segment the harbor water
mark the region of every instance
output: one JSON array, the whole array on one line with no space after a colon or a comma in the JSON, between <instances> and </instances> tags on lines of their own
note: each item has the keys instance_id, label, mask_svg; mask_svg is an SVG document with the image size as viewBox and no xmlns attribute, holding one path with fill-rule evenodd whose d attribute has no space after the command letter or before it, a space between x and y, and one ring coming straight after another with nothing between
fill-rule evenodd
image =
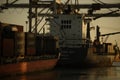
<instances>
[{"instance_id":1,"label":"harbor water","mask_svg":"<svg viewBox=\"0 0 120 80\"><path fill-rule=\"evenodd\" d=\"M120 80L120 67L100 67L98 68L86 68L82 69L76 68L78 69L74 68L56 68L53 70L42 72L31 73L26 75L15 75L3 77L0 78L0 80Z\"/></svg>"}]
</instances>

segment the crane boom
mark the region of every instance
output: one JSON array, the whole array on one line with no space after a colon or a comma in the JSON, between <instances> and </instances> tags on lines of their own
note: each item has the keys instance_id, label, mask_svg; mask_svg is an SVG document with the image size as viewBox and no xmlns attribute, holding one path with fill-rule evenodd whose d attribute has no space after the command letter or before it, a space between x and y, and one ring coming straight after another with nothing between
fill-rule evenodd
<instances>
[{"instance_id":1,"label":"crane boom","mask_svg":"<svg viewBox=\"0 0 120 80\"><path fill-rule=\"evenodd\" d=\"M102 42L105 43L106 42L110 35L120 34L120 32L115 32L113 33L103 34L99 36L103 36L101 37L106 36L105 40Z\"/></svg>"},{"instance_id":2,"label":"crane boom","mask_svg":"<svg viewBox=\"0 0 120 80\"><path fill-rule=\"evenodd\" d=\"M115 32L113 33L103 34L99 36L106 36L111 35L120 34L120 32Z\"/></svg>"}]
</instances>

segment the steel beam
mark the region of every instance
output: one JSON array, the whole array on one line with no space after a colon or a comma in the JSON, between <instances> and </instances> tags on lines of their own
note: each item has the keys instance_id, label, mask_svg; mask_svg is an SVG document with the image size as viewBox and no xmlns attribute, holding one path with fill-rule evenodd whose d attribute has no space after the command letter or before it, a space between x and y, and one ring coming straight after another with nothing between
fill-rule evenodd
<instances>
[{"instance_id":1,"label":"steel beam","mask_svg":"<svg viewBox=\"0 0 120 80\"><path fill-rule=\"evenodd\" d=\"M10 4L6 5L8 8L29 8L29 4L11 4L9 5ZM120 3L116 3L118 4L105 4L107 5L102 4L101 3L100 8L120 8ZM82 4L74 5L75 4L71 5L71 6L82 9L86 9L91 8L92 4ZM37 6L39 8L49 8L53 6L52 4L36 4L38 5L34 5L31 7L36 7Z\"/></svg>"},{"instance_id":2,"label":"steel beam","mask_svg":"<svg viewBox=\"0 0 120 80\"><path fill-rule=\"evenodd\" d=\"M120 32L115 32L113 33L103 34L99 36L106 36L111 35L120 34Z\"/></svg>"},{"instance_id":3,"label":"steel beam","mask_svg":"<svg viewBox=\"0 0 120 80\"><path fill-rule=\"evenodd\" d=\"M82 13L86 15L86 17L95 17L100 16L105 14L102 13L90 15L86 14L88 13ZM102 17L120 17L120 13L116 13L114 14L110 14ZM52 14L47 14L42 13L38 14L38 16L55 16ZM81 15L81 14L80 13L80 15Z\"/></svg>"}]
</instances>

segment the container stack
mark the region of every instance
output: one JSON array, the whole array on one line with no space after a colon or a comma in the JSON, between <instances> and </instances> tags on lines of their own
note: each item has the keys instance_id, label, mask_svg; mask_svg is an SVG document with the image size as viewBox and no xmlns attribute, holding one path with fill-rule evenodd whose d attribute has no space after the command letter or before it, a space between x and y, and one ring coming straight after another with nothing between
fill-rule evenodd
<instances>
[{"instance_id":1,"label":"container stack","mask_svg":"<svg viewBox=\"0 0 120 80\"><path fill-rule=\"evenodd\" d=\"M10 38L12 39L8 38L4 38L2 41L2 56L5 57L14 57L15 55L15 51L14 53L15 47L14 39Z\"/></svg>"},{"instance_id":2,"label":"container stack","mask_svg":"<svg viewBox=\"0 0 120 80\"><path fill-rule=\"evenodd\" d=\"M24 48L25 44L25 33L23 32L15 32L15 39L14 37L15 43L15 50L16 56L20 56L23 57L25 52L25 46Z\"/></svg>"},{"instance_id":3,"label":"container stack","mask_svg":"<svg viewBox=\"0 0 120 80\"><path fill-rule=\"evenodd\" d=\"M58 42L58 41L55 37L51 36L37 36L36 39L36 44L37 42L36 47L36 51L37 55L46 54L55 54L56 53L58 49L58 44L57 46Z\"/></svg>"},{"instance_id":4,"label":"container stack","mask_svg":"<svg viewBox=\"0 0 120 80\"><path fill-rule=\"evenodd\" d=\"M28 56L35 56L36 54L36 48L35 35L34 33L25 33L25 55Z\"/></svg>"},{"instance_id":5,"label":"container stack","mask_svg":"<svg viewBox=\"0 0 120 80\"><path fill-rule=\"evenodd\" d=\"M24 44L24 39L23 26L18 26L20 25L16 26L18 25L4 24L0 23L0 53L1 57L12 57L23 56L24 52L24 46L23 48Z\"/></svg>"},{"instance_id":6,"label":"container stack","mask_svg":"<svg viewBox=\"0 0 120 80\"><path fill-rule=\"evenodd\" d=\"M37 37L34 33L28 32L23 32L23 27L18 25L18 26L16 25L0 24L0 62L6 61L5 62L6 64L7 60L9 62L19 61L21 59L29 59L37 57L35 56L41 57L43 55L47 55L47 56L58 53L58 39L55 37L47 35L37 35Z\"/></svg>"},{"instance_id":7,"label":"container stack","mask_svg":"<svg viewBox=\"0 0 120 80\"><path fill-rule=\"evenodd\" d=\"M48 36L44 38L44 49L45 53L54 54L55 54L56 50L56 41L54 37L52 36Z\"/></svg>"},{"instance_id":8,"label":"container stack","mask_svg":"<svg viewBox=\"0 0 120 80\"><path fill-rule=\"evenodd\" d=\"M36 55L39 56L43 54L43 37L39 35L40 36L36 36Z\"/></svg>"}]
</instances>

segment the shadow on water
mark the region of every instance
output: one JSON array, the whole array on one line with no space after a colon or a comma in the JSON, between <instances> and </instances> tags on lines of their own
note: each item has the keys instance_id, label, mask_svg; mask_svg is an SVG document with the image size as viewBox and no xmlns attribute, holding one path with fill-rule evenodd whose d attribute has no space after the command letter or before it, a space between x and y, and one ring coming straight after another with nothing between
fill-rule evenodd
<instances>
[{"instance_id":1,"label":"shadow on water","mask_svg":"<svg viewBox=\"0 0 120 80\"><path fill-rule=\"evenodd\" d=\"M120 67L116 68L118 67L114 68L116 67L109 67L111 68L106 67L104 68L92 68L78 69L65 69L64 71L64 69L61 71L59 71L59 75L57 80L119 80L120 78Z\"/></svg>"},{"instance_id":2,"label":"shadow on water","mask_svg":"<svg viewBox=\"0 0 120 80\"><path fill-rule=\"evenodd\" d=\"M72 68L57 68L53 70L49 71L41 72L33 73L25 75L13 76L5 77L1 79L0 80L120 80L120 67L104 67L100 68L86 68L82 69L76 68L78 69Z\"/></svg>"}]
</instances>

